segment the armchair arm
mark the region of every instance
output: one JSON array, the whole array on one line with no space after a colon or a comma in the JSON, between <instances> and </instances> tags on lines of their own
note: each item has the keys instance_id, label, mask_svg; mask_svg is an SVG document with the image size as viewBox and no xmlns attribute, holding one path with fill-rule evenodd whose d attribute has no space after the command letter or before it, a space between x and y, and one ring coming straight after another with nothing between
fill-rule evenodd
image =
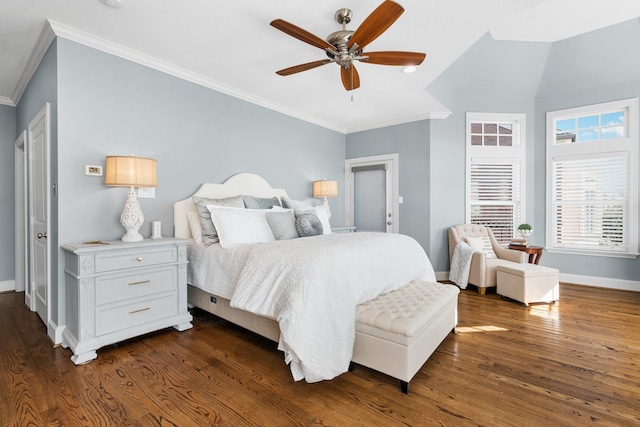
<instances>
[{"instance_id":1,"label":"armchair arm","mask_svg":"<svg viewBox=\"0 0 640 427\"><path fill-rule=\"evenodd\" d=\"M493 248L498 258L518 263L526 263L528 259L528 255L524 252L516 250L508 249L497 245Z\"/></svg>"}]
</instances>

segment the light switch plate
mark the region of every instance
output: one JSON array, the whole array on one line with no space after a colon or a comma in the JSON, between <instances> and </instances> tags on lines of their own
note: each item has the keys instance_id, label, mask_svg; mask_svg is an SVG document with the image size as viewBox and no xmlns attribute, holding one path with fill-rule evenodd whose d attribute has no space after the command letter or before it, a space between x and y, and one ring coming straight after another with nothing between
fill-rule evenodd
<instances>
[{"instance_id":1,"label":"light switch plate","mask_svg":"<svg viewBox=\"0 0 640 427\"><path fill-rule=\"evenodd\" d=\"M138 188L138 198L155 198L155 188Z\"/></svg>"},{"instance_id":2,"label":"light switch plate","mask_svg":"<svg viewBox=\"0 0 640 427\"><path fill-rule=\"evenodd\" d=\"M103 167L98 165L85 165L85 175L90 176L103 176Z\"/></svg>"}]
</instances>

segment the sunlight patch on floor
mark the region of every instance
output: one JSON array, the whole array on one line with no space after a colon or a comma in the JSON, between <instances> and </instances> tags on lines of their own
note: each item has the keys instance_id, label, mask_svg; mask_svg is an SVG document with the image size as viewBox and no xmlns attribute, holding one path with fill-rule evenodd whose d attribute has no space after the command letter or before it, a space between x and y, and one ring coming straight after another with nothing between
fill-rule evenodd
<instances>
[{"instance_id":1,"label":"sunlight patch on floor","mask_svg":"<svg viewBox=\"0 0 640 427\"><path fill-rule=\"evenodd\" d=\"M559 319L558 303L554 304L549 304L529 305L529 314L540 317L548 319L557 320Z\"/></svg>"}]
</instances>

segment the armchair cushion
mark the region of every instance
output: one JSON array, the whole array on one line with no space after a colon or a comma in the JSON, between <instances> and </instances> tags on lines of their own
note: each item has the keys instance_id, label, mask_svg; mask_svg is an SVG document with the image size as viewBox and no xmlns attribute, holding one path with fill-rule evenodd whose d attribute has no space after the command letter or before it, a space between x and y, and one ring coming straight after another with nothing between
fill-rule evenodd
<instances>
[{"instance_id":1,"label":"armchair cushion","mask_svg":"<svg viewBox=\"0 0 640 427\"><path fill-rule=\"evenodd\" d=\"M482 236L480 237L468 237L464 238L469 246L474 249L485 253L487 258L498 258L492 248L491 242L488 236Z\"/></svg>"}]
</instances>

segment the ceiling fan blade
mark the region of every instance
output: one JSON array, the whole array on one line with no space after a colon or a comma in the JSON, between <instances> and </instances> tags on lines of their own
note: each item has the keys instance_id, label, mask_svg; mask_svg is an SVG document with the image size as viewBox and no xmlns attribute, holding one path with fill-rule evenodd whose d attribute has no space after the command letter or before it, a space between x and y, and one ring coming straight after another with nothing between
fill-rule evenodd
<instances>
[{"instance_id":1,"label":"ceiling fan blade","mask_svg":"<svg viewBox=\"0 0 640 427\"><path fill-rule=\"evenodd\" d=\"M335 52L335 47L319 37L295 25L281 19L276 19L271 22L270 25L277 29L278 29L289 35L318 48L323 49L329 49Z\"/></svg>"},{"instance_id":2,"label":"ceiling fan blade","mask_svg":"<svg viewBox=\"0 0 640 427\"><path fill-rule=\"evenodd\" d=\"M307 63L301 64L284 69L275 72L279 75L286 76L308 70L324 65L333 61L329 59L323 59L325 60L320 60Z\"/></svg>"},{"instance_id":3,"label":"ceiling fan blade","mask_svg":"<svg viewBox=\"0 0 640 427\"><path fill-rule=\"evenodd\" d=\"M353 63L349 68L340 67L341 77L343 85L347 91L359 88L360 86L360 82L359 75Z\"/></svg>"},{"instance_id":4,"label":"ceiling fan blade","mask_svg":"<svg viewBox=\"0 0 640 427\"><path fill-rule=\"evenodd\" d=\"M359 60L366 63L383 65L402 66L407 66L411 65L416 66L421 64L425 58L427 54L415 52L391 51L382 51L378 52L372 52L362 53L361 56L369 58Z\"/></svg>"},{"instance_id":5,"label":"ceiling fan blade","mask_svg":"<svg viewBox=\"0 0 640 427\"><path fill-rule=\"evenodd\" d=\"M355 44L359 45L356 49L361 50L367 45L374 40L393 24L404 11L404 8L398 4L390 0L386 0L365 19L352 36L347 46L350 48Z\"/></svg>"}]
</instances>

